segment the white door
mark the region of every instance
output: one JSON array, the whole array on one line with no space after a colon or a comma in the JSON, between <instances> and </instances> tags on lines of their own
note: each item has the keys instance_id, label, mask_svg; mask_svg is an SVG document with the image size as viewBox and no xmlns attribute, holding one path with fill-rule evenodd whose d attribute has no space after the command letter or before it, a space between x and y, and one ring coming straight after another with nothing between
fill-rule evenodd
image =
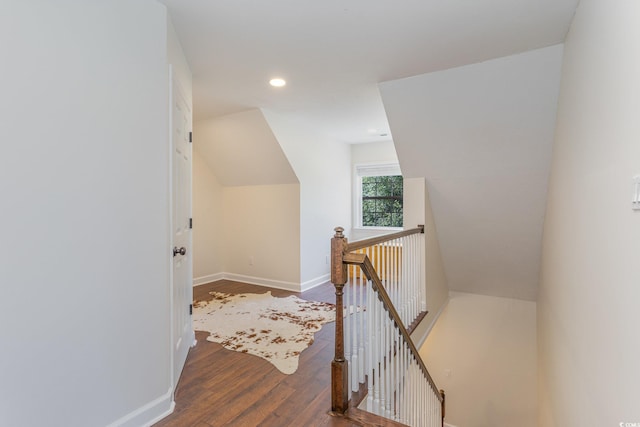
<instances>
[{"instance_id":1,"label":"white door","mask_svg":"<svg viewBox=\"0 0 640 427\"><path fill-rule=\"evenodd\" d=\"M171 122L172 178L172 234L173 246L171 250L173 254L172 293L172 313L173 375L173 388L174 392L181 374L190 345L195 342L191 319L192 289L191 219L191 146L190 142L191 134L191 110L173 73L171 73L171 92L172 118Z\"/></svg>"}]
</instances>

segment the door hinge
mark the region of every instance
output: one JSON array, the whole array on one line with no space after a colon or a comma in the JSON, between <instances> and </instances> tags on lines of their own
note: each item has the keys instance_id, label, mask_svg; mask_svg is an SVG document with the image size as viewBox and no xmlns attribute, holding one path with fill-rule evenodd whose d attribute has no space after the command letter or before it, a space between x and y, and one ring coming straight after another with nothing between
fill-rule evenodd
<instances>
[{"instance_id":1,"label":"door hinge","mask_svg":"<svg viewBox=\"0 0 640 427\"><path fill-rule=\"evenodd\" d=\"M189 220L189 229L192 229L193 227L193 220L191 217Z\"/></svg>"},{"instance_id":2,"label":"door hinge","mask_svg":"<svg viewBox=\"0 0 640 427\"><path fill-rule=\"evenodd\" d=\"M192 137L192 132L189 132L189 141L191 144L193 140Z\"/></svg>"},{"instance_id":3,"label":"door hinge","mask_svg":"<svg viewBox=\"0 0 640 427\"><path fill-rule=\"evenodd\" d=\"M189 314L192 315L193 315L193 304L190 304L189 307Z\"/></svg>"}]
</instances>

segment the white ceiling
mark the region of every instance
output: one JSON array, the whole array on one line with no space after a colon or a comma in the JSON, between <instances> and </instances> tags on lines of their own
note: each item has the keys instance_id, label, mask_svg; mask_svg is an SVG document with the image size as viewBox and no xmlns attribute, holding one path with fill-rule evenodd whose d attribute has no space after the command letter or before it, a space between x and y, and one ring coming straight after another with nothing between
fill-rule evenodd
<instances>
[{"instance_id":1,"label":"white ceiling","mask_svg":"<svg viewBox=\"0 0 640 427\"><path fill-rule=\"evenodd\" d=\"M264 108L314 123L318 131L339 140L352 143L391 139L388 124L376 83L449 68L559 43L563 41L578 0L405 0L398 2L387 0L328 0L316 1L286 0L161 0L167 7L194 75L194 112L196 120L257 108ZM282 90L270 87L267 81L274 76L281 76L289 82Z\"/></svg>"},{"instance_id":2,"label":"white ceiling","mask_svg":"<svg viewBox=\"0 0 640 427\"><path fill-rule=\"evenodd\" d=\"M516 54L563 43L579 0L348 0L301 1L291 0L159 0L166 4L194 77L194 119L199 121L259 108L266 109L292 121L311 123L317 133L346 143L361 143L394 139L403 175L427 177L449 288L467 292L534 300L536 296L542 226L560 72L560 47L545 49L524 56ZM267 85L270 78L278 76L287 79L288 85L278 90Z\"/></svg>"}]
</instances>

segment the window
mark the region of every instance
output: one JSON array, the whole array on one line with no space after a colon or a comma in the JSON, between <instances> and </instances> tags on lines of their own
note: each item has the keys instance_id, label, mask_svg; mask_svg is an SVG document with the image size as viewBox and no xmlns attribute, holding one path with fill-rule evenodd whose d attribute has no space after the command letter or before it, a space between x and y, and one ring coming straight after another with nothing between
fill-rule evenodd
<instances>
[{"instance_id":1,"label":"window","mask_svg":"<svg viewBox=\"0 0 640 427\"><path fill-rule=\"evenodd\" d=\"M403 179L398 164L379 164L375 165L362 165L356 166L356 210L357 214L356 223L358 227L372 227L401 228L403 224Z\"/></svg>"}]
</instances>

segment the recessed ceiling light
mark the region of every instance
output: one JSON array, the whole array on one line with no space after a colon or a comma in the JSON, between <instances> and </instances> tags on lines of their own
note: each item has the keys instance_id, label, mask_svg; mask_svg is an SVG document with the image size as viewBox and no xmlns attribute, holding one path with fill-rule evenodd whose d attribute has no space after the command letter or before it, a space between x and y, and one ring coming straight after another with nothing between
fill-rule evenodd
<instances>
[{"instance_id":1,"label":"recessed ceiling light","mask_svg":"<svg viewBox=\"0 0 640 427\"><path fill-rule=\"evenodd\" d=\"M286 81L284 79L280 78L274 78L269 81L270 85L271 85L275 87L282 87L286 85Z\"/></svg>"},{"instance_id":2,"label":"recessed ceiling light","mask_svg":"<svg viewBox=\"0 0 640 427\"><path fill-rule=\"evenodd\" d=\"M368 131L368 133L373 134L375 134L379 132L378 129L373 128L369 128Z\"/></svg>"}]
</instances>

